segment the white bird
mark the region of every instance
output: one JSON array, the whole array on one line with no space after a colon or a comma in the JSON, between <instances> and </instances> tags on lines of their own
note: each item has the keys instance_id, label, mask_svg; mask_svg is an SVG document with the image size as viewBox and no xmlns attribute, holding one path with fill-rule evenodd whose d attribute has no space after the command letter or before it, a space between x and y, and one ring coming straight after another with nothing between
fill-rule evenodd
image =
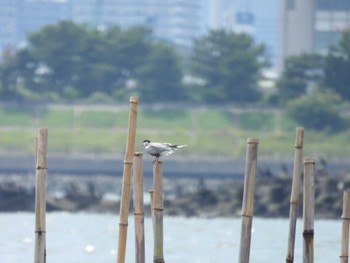
<instances>
[{"instance_id":1,"label":"white bird","mask_svg":"<svg viewBox=\"0 0 350 263\"><path fill-rule=\"evenodd\" d=\"M149 154L156 157L154 161L154 162L159 160L158 159L162 156L168 156L174 153L174 151L180 148L188 146L186 145L176 145L169 143L165 143L151 142L151 141L146 139L146 140L143 141L143 146L147 152Z\"/></svg>"}]
</instances>

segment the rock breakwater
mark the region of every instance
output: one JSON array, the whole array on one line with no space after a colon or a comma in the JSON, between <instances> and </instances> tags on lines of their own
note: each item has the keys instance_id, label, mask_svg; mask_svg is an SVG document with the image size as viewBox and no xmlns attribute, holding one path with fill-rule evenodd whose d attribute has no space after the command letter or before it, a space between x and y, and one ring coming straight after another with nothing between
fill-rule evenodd
<instances>
[{"instance_id":1,"label":"rock breakwater","mask_svg":"<svg viewBox=\"0 0 350 263\"><path fill-rule=\"evenodd\" d=\"M243 188L243 178L213 178L164 178L165 202L165 214L175 216L198 217L235 217L240 216ZM85 176L53 175L49 177L47 188L47 211L61 211L78 212L82 211L98 213L119 213L119 198L121 183L121 178L101 175L93 176ZM291 188L291 176L272 176L261 175L257 176L254 208L254 215L262 217L289 217L289 204ZM315 187L315 210L316 218L340 218L342 207L342 191L350 189L350 174L345 172L332 176L322 170L317 172ZM27 211L34 211L34 175L0 175L0 212ZM147 200L147 190L152 187L151 178L145 177L145 200ZM145 202L145 215L150 215L149 203ZM300 196L299 214L301 217L302 207L302 196ZM130 212L134 211L131 202Z\"/></svg>"}]
</instances>

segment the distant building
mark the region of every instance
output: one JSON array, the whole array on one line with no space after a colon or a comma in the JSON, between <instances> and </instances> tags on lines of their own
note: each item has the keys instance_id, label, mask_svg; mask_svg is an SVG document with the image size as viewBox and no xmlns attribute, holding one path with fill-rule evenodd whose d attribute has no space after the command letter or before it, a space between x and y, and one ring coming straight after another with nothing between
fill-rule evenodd
<instances>
[{"instance_id":1,"label":"distant building","mask_svg":"<svg viewBox=\"0 0 350 263\"><path fill-rule=\"evenodd\" d=\"M245 33L251 35L258 44L264 44L266 49L266 55L271 63L272 68L275 68L277 63L277 40L278 24L277 26L278 18L278 0L234 0L236 1L228 0L209 0L208 9L208 29L217 29L224 28L224 29L239 33Z\"/></svg>"},{"instance_id":2,"label":"distant building","mask_svg":"<svg viewBox=\"0 0 350 263\"><path fill-rule=\"evenodd\" d=\"M23 45L27 37L28 33L39 30L45 25L54 24L62 20L71 19L70 7L67 1L61 0L0 0L0 51L1 49L0 60L22 45Z\"/></svg>"},{"instance_id":3,"label":"distant building","mask_svg":"<svg viewBox=\"0 0 350 263\"><path fill-rule=\"evenodd\" d=\"M39 30L44 26L50 24L54 24L63 20L70 20L79 23L83 23L101 29L110 27L117 24L123 28L128 28L139 25L150 27L153 31L155 37L169 42L181 47L187 48L191 46L192 40L203 32L201 23L204 21L200 18L203 14L202 9L201 0L0 0L0 22L2 26L0 28L0 49L4 52L10 49L15 49L26 40L28 33Z\"/></svg>"},{"instance_id":4,"label":"distant building","mask_svg":"<svg viewBox=\"0 0 350 263\"><path fill-rule=\"evenodd\" d=\"M152 29L156 37L175 44L181 47L190 47L194 37L198 36L200 25L200 0L72 0L72 17L73 21L81 23L86 23L95 27L108 27L116 24L124 28L129 28L138 25L146 26Z\"/></svg>"},{"instance_id":5,"label":"distant building","mask_svg":"<svg viewBox=\"0 0 350 263\"><path fill-rule=\"evenodd\" d=\"M23 1L23 0L19 2L17 13L18 22L18 40L22 41L26 39L28 34L29 33L40 30L43 27L47 25L52 25L64 20L71 20L71 12L69 4L67 1L57 0L41 0Z\"/></svg>"},{"instance_id":6,"label":"distant building","mask_svg":"<svg viewBox=\"0 0 350 263\"><path fill-rule=\"evenodd\" d=\"M278 67L279 71L283 71L283 64L286 57L293 55L299 55L306 52L310 53L315 52L325 53L331 45L336 44L340 38L341 32L350 27L350 0L281 0L280 11L279 46Z\"/></svg>"},{"instance_id":7,"label":"distant building","mask_svg":"<svg viewBox=\"0 0 350 263\"><path fill-rule=\"evenodd\" d=\"M18 23L17 15L18 7L18 1L14 0L0 0L0 51L1 49L0 58L5 57L11 53L11 50L16 48L18 37L18 31L17 33Z\"/></svg>"}]
</instances>

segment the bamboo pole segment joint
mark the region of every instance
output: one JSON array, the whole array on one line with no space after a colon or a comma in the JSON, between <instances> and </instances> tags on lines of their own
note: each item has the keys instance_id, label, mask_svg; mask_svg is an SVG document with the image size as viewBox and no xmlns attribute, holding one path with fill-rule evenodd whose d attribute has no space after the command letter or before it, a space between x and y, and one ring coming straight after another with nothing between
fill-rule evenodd
<instances>
[{"instance_id":1,"label":"bamboo pole segment joint","mask_svg":"<svg viewBox=\"0 0 350 263\"><path fill-rule=\"evenodd\" d=\"M350 217L342 216L341 219L346 220L350 220Z\"/></svg>"},{"instance_id":2,"label":"bamboo pole segment joint","mask_svg":"<svg viewBox=\"0 0 350 263\"><path fill-rule=\"evenodd\" d=\"M291 199L290 204L298 205L299 204L298 200L292 200Z\"/></svg>"},{"instance_id":3,"label":"bamboo pole segment joint","mask_svg":"<svg viewBox=\"0 0 350 263\"><path fill-rule=\"evenodd\" d=\"M37 230L34 232L40 235L41 235L46 233L46 231L42 230Z\"/></svg>"},{"instance_id":4,"label":"bamboo pole segment joint","mask_svg":"<svg viewBox=\"0 0 350 263\"><path fill-rule=\"evenodd\" d=\"M313 236L314 235L314 231L312 230L304 230L303 232L303 236Z\"/></svg>"},{"instance_id":5,"label":"bamboo pole segment joint","mask_svg":"<svg viewBox=\"0 0 350 263\"><path fill-rule=\"evenodd\" d=\"M295 145L294 147L297 149L303 149L303 145Z\"/></svg>"},{"instance_id":6,"label":"bamboo pole segment joint","mask_svg":"<svg viewBox=\"0 0 350 263\"><path fill-rule=\"evenodd\" d=\"M143 216L145 214L141 212L134 212L135 217L136 215Z\"/></svg>"},{"instance_id":7,"label":"bamboo pole segment joint","mask_svg":"<svg viewBox=\"0 0 350 263\"><path fill-rule=\"evenodd\" d=\"M291 257L286 259L286 263L293 263L294 261L294 259L295 258Z\"/></svg>"},{"instance_id":8,"label":"bamboo pole segment joint","mask_svg":"<svg viewBox=\"0 0 350 263\"><path fill-rule=\"evenodd\" d=\"M165 261L161 259L157 260L152 261L155 263L165 263Z\"/></svg>"},{"instance_id":9,"label":"bamboo pole segment joint","mask_svg":"<svg viewBox=\"0 0 350 263\"><path fill-rule=\"evenodd\" d=\"M124 161L124 164L127 165L132 165L134 163L129 161Z\"/></svg>"},{"instance_id":10,"label":"bamboo pole segment joint","mask_svg":"<svg viewBox=\"0 0 350 263\"><path fill-rule=\"evenodd\" d=\"M345 258L346 259L350 257L348 256L342 256L341 254L340 258Z\"/></svg>"},{"instance_id":11,"label":"bamboo pole segment joint","mask_svg":"<svg viewBox=\"0 0 350 263\"><path fill-rule=\"evenodd\" d=\"M127 227L128 225L128 223L119 223L120 227L121 226Z\"/></svg>"},{"instance_id":12,"label":"bamboo pole segment joint","mask_svg":"<svg viewBox=\"0 0 350 263\"><path fill-rule=\"evenodd\" d=\"M253 215L247 214L241 214L242 217L251 218L253 217Z\"/></svg>"},{"instance_id":13,"label":"bamboo pole segment joint","mask_svg":"<svg viewBox=\"0 0 350 263\"><path fill-rule=\"evenodd\" d=\"M153 210L158 211L163 211L165 209L163 208L158 208L154 207Z\"/></svg>"}]
</instances>

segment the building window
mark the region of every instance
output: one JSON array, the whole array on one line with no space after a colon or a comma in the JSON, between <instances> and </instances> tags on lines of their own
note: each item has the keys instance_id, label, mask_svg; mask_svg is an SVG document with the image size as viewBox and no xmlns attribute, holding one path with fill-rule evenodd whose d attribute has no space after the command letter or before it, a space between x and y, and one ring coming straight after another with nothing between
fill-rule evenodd
<instances>
[{"instance_id":1,"label":"building window","mask_svg":"<svg viewBox=\"0 0 350 263\"><path fill-rule=\"evenodd\" d=\"M316 6L316 10L330 10L328 11L335 10L350 10L350 1L348 0L315 0Z\"/></svg>"},{"instance_id":2,"label":"building window","mask_svg":"<svg viewBox=\"0 0 350 263\"><path fill-rule=\"evenodd\" d=\"M287 10L294 10L295 8L295 0L286 0L287 2Z\"/></svg>"},{"instance_id":3,"label":"building window","mask_svg":"<svg viewBox=\"0 0 350 263\"><path fill-rule=\"evenodd\" d=\"M337 44L340 38L340 34L339 32L329 31L316 31L315 34L314 49L317 51L326 51L330 46L335 45Z\"/></svg>"}]
</instances>

